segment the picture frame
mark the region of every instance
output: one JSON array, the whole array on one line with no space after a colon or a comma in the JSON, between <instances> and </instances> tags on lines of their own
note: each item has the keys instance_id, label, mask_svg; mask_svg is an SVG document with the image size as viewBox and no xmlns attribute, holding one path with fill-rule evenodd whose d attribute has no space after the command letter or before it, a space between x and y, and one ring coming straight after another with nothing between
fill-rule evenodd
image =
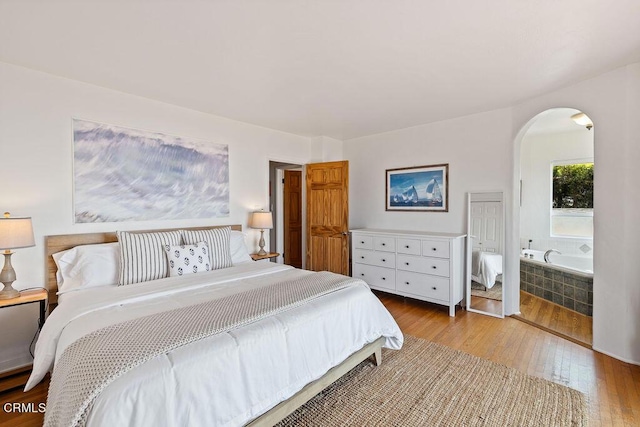
<instances>
[{"instance_id":1,"label":"picture frame","mask_svg":"<svg viewBox=\"0 0 640 427\"><path fill-rule=\"evenodd\" d=\"M391 169L386 169L385 202L385 211L430 212L448 212L448 175L449 163L442 164L419 166Z\"/></svg>"},{"instance_id":2,"label":"picture frame","mask_svg":"<svg viewBox=\"0 0 640 427\"><path fill-rule=\"evenodd\" d=\"M72 117L73 155L73 199L74 223L124 222L129 221L219 218L229 216L229 152L227 144L80 119Z\"/></svg>"}]
</instances>

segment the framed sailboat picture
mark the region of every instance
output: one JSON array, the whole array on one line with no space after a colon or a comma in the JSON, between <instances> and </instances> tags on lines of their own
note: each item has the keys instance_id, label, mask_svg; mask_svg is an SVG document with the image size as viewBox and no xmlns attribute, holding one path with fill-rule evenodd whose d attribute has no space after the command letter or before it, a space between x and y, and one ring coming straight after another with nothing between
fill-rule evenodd
<instances>
[{"instance_id":1,"label":"framed sailboat picture","mask_svg":"<svg viewBox=\"0 0 640 427\"><path fill-rule=\"evenodd\" d=\"M415 211L448 212L448 164L438 164L440 165L419 166L386 170L386 211Z\"/></svg>"}]
</instances>

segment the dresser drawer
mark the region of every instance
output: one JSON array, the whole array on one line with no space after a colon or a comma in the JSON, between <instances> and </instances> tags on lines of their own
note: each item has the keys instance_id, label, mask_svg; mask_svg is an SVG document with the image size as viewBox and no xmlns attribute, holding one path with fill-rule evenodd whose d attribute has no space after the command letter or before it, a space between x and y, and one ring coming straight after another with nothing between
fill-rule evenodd
<instances>
[{"instance_id":1,"label":"dresser drawer","mask_svg":"<svg viewBox=\"0 0 640 427\"><path fill-rule=\"evenodd\" d=\"M436 258L399 254L397 257L397 269L445 277L449 277L449 260Z\"/></svg>"},{"instance_id":2,"label":"dresser drawer","mask_svg":"<svg viewBox=\"0 0 640 427\"><path fill-rule=\"evenodd\" d=\"M373 241L373 245L374 249L380 251L395 252L395 238L391 237L374 237Z\"/></svg>"},{"instance_id":3,"label":"dresser drawer","mask_svg":"<svg viewBox=\"0 0 640 427\"><path fill-rule=\"evenodd\" d=\"M363 249L373 249L373 236L359 235L356 234L352 236L352 244L354 248Z\"/></svg>"},{"instance_id":4,"label":"dresser drawer","mask_svg":"<svg viewBox=\"0 0 640 427\"><path fill-rule=\"evenodd\" d=\"M385 252L360 249L354 249L352 262L377 266L391 268L395 268L396 262L396 257L394 253Z\"/></svg>"},{"instance_id":5,"label":"dresser drawer","mask_svg":"<svg viewBox=\"0 0 640 427\"><path fill-rule=\"evenodd\" d=\"M352 275L355 278L359 278L363 280L372 287L391 290L395 290L395 279L396 271L393 269L361 264L353 264Z\"/></svg>"},{"instance_id":6,"label":"dresser drawer","mask_svg":"<svg viewBox=\"0 0 640 427\"><path fill-rule=\"evenodd\" d=\"M450 246L449 241L427 240L422 240L422 254L423 256L443 258L450 258Z\"/></svg>"},{"instance_id":7,"label":"dresser drawer","mask_svg":"<svg viewBox=\"0 0 640 427\"><path fill-rule=\"evenodd\" d=\"M416 239L411 239L397 238L397 253L402 254L417 255L421 255L421 241Z\"/></svg>"},{"instance_id":8,"label":"dresser drawer","mask_svg":"<svg viewBox=\"0 0 640 427\"><path fill-rule=\"evenodd\" d=\"M449 279L419 273L397 270L396 290L438 300L448 303L449 299L449 288L450 284Z\"/></svg>"}]
</instances>

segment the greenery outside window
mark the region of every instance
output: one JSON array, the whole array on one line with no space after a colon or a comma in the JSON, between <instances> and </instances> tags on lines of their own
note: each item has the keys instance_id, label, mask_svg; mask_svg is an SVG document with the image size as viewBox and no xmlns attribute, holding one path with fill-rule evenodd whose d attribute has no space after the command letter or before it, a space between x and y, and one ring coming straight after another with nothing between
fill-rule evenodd
<instances>
[{"instance_id":1,"label":"greenery outside window","mask_svg":"<svg viewBox=\"0 0 640 427\"><path fill-rule=\"evenodd\" d=\"M551 237L593 238L593 173L594 165L592 160L576 163L552 164L552 189L551 212Z\"/></svg>"}]
</instances>

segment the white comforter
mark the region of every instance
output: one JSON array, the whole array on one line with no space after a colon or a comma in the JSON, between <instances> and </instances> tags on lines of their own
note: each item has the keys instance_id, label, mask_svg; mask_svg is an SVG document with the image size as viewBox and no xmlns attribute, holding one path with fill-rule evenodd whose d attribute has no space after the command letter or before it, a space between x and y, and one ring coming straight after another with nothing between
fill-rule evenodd
<instances>
[{"instance_id":1,"label":"white comforter","mask_svg":"<svg viewBox=\"0 0 640 427\"><path fill-rule=\"evenodd\" d=\"M502 255L487 252L477 251L478 250L472 252L472 279L488 288L492 288L495 284L497 277L502 274Z\"/></svg>"},{"instance_id":2,"label":"white comforter","mask_svg":"<svg viewBox=\"0 0 640 427\"><path fill-rule=\"evenodd\" d=\"M393 318L363 282L361 286L340 290L312 301L305 305L222 334L216 335L180 348L137 367L109 385L96 400L88 419L89 426L138 425L143 426L176 425L229 426L242 425L299 391L306 384L318 378L364 345L381 336L387 337L385 347L397 349L402 346L403 336ZM286 266L252 262L217 271L161 280L123 287L96 288L60 295L60 304L47 320L41 333L36 348L33 372L26 386L27 391L41 380L67 346L83 335L111 324L220 297L310 273Z\"/></svg>"}]
</instances>

